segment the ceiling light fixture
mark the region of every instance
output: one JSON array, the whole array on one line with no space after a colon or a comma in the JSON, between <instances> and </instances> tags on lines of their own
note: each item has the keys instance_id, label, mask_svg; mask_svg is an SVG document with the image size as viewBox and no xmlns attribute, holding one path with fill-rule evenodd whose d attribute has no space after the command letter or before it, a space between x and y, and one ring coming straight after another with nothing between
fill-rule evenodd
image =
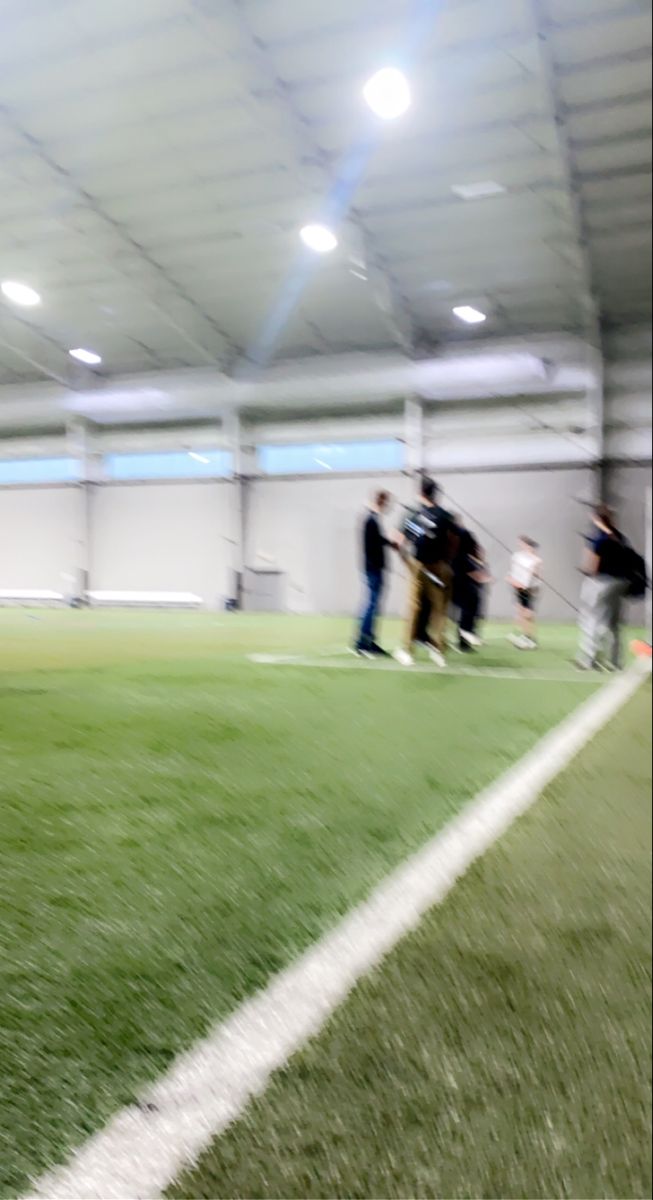
<instances>
[{"instance_id":1,"label":"ceiling light fixture","mask_svg":"<svg viewBox=\"0 0 653 1200\"><path fill-rule=\"evenodd\" d=\"M453 307L453 312L456 317L467 324L478 324L483 322L487 319L485 314L471 306L465 305Z\"/></svg>"},{"instance_id":2,"label":"ceiling light fixture","mask_svg":"<svg viewBox=\"0 0 653 1200\"><path fill-rule=\"evenodd\" d=\"M96 353L83 348L75 348L68 351L70 356L78 361L90 366L99 365L102 361L101 356Z\"/></svg>"},{"instance_id":3,"label":"ceiling light fixture","mask_svg":"<svg viewBox=\"0 0 653 1200\"><path fill-rule=\"evenodd\" d=\"M41 304L41 297L34 289L23 283L8 280L1 283L0 288L4 296L12 302L18 305L26 307L32 307Z\"/></svg>"},{"instance_id":4,"label":"ceiling light fixture","mask_svg":"<svg viewBox=\"0 0 653 1200\"><path fill-rule=\"evenodd\" d=\"M319 224L310 224L303 227L300 231L300 236L305 245L312 250L318 253L328 253L334 250L338 244L337 236L326 226Z\"/></svg>"},{"instance_id":5,"label":"ceiling light fixture","mask_svg":"<svg viewBox=\"0 0 653 1200\"><path fill-rule=\"evenodd\" d=\"M452 185L451 189L454 194L460 198L467 200L484 198L501 194L506 193L506 188L498 182L489 180L466 184L458 184Z\"/></svg>"},{"instance_id":6,"label":"ceiling light fixture","mask_svg":"<svg viewBox=\"0 0 653 1200\"><path fill-rule=\"evenodd\" d=\"M368 80L363 89L363 95L365 100L374 113L385 120L393 120L404 114L410 106L411 102L410 88L405 75L398 68L388 67L378 71Z\"/></svg>"}]
</instances>

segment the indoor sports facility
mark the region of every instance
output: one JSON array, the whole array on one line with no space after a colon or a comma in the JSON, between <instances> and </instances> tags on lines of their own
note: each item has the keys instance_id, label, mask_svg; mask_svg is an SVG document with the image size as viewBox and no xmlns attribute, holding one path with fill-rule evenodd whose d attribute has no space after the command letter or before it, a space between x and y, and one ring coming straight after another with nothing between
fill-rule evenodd
<instances>
[{"instance_id":1,"label":"indoor sports facility","mask_svg":"<svg viewBox=\"0 0 653 1200\"><path fill-rule=\"evenodd\" d=\"M642 0L0 0L0 1199L117 1200L632 1198L650 1197L651 685L651 4Z\"/></svg>"}]
</instances>

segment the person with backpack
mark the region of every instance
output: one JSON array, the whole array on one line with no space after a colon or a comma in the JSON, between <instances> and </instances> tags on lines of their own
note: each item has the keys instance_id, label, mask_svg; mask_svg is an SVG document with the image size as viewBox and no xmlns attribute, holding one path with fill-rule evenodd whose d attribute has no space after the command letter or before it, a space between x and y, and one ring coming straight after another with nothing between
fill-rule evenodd
<instances>
[{"instance_id":1,"label":"person with backpack","mask_svg":"<svg viewBox=\"0 0 653 1200\"><path fill-rule=\"evenodd\" d=\"M438 486L429 477L421 477L418 508L409 514L399 535L398 546L410 572L409 609L404 643L395 653L395 659L404 666L413 666L413 646L420 633L420 617L424 610L426 600L429 604L429 625L425 633L426 641L431 659L439 667L445 666L445 631L452 594L453 576L452 563L456 554L458 541L452 516L438 502Z\"/></svg>"},{"instance_id":2,"label":"person with backpack","mask_svg":"<svg viewBox=\"0 0 653 1200\"><path fill-rule=\"evenodd\" d=\"M635 594L636 583L635 574L639 557L614 523L612 512L607 505L601 504L594 509L592 517L592 529L588 538L581 569L585 577L581 589L579 626L580 630L579 649L576 665L584 671L603 666L602 656L605 644L609 639L609 663L613 669L620 669L622 664L621 632L623 624L624 602L627 596Z\"/></svg>"}]
</instances>

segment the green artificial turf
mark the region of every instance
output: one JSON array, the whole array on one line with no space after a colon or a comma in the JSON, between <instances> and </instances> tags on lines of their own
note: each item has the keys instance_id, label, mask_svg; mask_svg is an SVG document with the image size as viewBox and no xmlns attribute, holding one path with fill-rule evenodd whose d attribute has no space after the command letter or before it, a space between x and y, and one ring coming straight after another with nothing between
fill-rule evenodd
<instances>
[{"instance_id":1,"label":"green artificial turf","mask_svg":"<svg viewBox=\"0 0 653 1200\"><path fill-rule=\"evenodd\" d=\"M650 789L650 685L646 687L548 790L535 807L461 881L447 899L356 991L319 1037L275 1075L266 1092L169 1193L170 1197L253 1198L492 1197L651 1197L650 1144Z\"/></svg>"},{"instance_id":2,"label":"green artificial turf","mask_svg":"<svg viewBox=\"0 0 653 1200\"><path fill-rule=\"evenodd\" d=\"M26 1188L28 1179L64 1157L193 1041L359 901L387 871L438 829L466 800L525 751L597 686L593 677L579 685L442 677L407 672L319 671L254 666L245 652L272 650L312 653L346 643L350 624L337 621L160 613L0 612L0 741L3 860L0 882L0 1195L7 1196ZM564 668L572 645L572 631L549 630L537 661ZM485 662L521 667L524 657L499 641L484 652Z\"/></svg>"}]
</instances>

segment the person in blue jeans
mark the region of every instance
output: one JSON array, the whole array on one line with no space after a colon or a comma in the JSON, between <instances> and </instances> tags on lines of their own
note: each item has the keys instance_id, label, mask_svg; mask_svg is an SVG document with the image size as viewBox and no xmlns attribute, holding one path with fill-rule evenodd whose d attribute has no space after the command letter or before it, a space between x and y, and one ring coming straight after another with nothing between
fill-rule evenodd
<instances>
[{"instance_id":1,"label":"person in blue jeans","mask_svg":"<svg viewBox=\"0 0 653 1200\"><path fill-rule=\"evenodd\" d=\"M381 490L376 493L367 513L362 529L362 563L366 592L364 606L354 650L360 656L387 656L387 652L380 647L376 640L376 623L383 591L387 559L387 548L395 543L385 536L380 519L383 513L387 511L390 503L390 496L387 491Z\"/></svg>"}]
</instances>

